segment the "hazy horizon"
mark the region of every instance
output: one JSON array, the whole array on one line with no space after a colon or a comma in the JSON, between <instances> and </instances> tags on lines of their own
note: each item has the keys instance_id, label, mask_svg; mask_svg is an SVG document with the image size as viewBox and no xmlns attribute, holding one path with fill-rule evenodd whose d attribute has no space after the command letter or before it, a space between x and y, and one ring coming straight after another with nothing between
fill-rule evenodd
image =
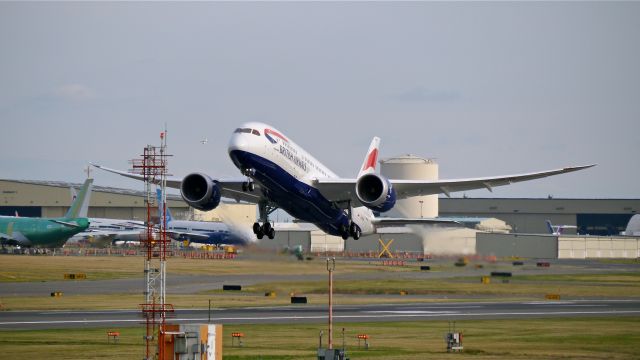
<instances>
[{"instance_id":1,"label":"hazy horizon","mask_svg":"<svg viewBox=\"0 0 640 360\"><path fill-rule=\"evenodd\" d=\"M103 2L58 3L4 2L0 4L0 78L0 117L3 127L1 178L82 182L88 162L125 170L146 144L156 144L166 123L169 132L170 172L181 176L200 170L217 179L242 177L227 156L226 145L234 129L247 121L259 121L273 125L342 177L355 177L373 135L381 137L381 159L408 153L438 161L441 179L514 174L596 163L596 168L488 190L467 191L467 197L638 198L640 139L640 3L632 2L328 2L251 2L229 3L207 2ZM95 185L142 189L139 182L95 170Z\"/></svg>"}]
</instances>

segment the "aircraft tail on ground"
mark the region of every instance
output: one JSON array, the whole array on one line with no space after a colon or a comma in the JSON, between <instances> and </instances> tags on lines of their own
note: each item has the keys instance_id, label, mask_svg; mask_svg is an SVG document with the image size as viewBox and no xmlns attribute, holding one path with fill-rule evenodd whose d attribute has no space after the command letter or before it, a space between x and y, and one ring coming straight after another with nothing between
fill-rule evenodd
<instances>
[{"instance_id":1,"label":"aircraft tail on ground","mask_svg":"<svg viewBox=\"0 0 640 360\"><path fill-rule=\"evenodd\" d=\"M575 229L578 227L574 225L553 225L550 220L546 220L545 222L547 225L549 232L554 235L562 235L564 230L567 229Z\"/></svg>"},{"instance_id":2,"label":"aircraft tail on ground","mask_svg":"<svg viewBox=\"0 0 640 360\"><path fill-rule=\"evenodd\" d=\"M89 178L85 180L85 181L80 191L73 201L69 209L64 217L68 219L78 218L83 217L87 217L87 215L92 189L93 179Z\"/></svg>"},{"instance_id":3,"label":"aircraft tail on ground","mask_svg":"<svg viewBox=\"0 0 640 360\"><path fill-rule=\"evenodd\" d=\"M550 234L554 234L555 232L552 224L550 220L546 220L545 222L547 226L547 228Z\"/></svg>"},{"instance_id":4,"label":"aircraft tail on ground","mask_svg":"<svg viewBox=\"0 0 640 360\"><path fill-rule=\"evenodd\" d=\"M156 189L158 204L158 218L162 220L162 211L163 213L162 204L162 191L159 187L158 189ZM168 206L166 208L166 218L167 224L171 222L173 220L171 212Z\"/></svg>"}]
</instances>

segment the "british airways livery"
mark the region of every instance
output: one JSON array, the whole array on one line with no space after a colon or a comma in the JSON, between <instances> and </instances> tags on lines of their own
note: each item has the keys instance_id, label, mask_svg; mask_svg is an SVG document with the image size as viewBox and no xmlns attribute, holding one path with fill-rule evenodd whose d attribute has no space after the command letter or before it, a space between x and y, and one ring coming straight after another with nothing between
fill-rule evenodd
<instances>
[{"instance_id":1,"label":"british airways livery","mask_svg":"<svg viewBox=\"0 0 640 360\"><path fill-rule=\"evenodd\" d=\"M312 223L327 233L347 239L351 237L356 240L363 235L376 233L379 228L414 223L444 223L452 221L437 219L403 219L374 217L374 212L385 212L394 207L396 200L416 196L445 193L448 197L451 192L485 188L491 191L493 187L585 169L595 165L578 166L539 172L505 176L444 180L402 180L388 179L376 172L380 139L374 136L356 178L341 178L274 127L262 123L252 122L243 125L232 134L228 147L229 157L246 178L235 180L219 180L202 173L192 173L181 179L173 178L167 180L167 186L180 189L183 199L196 209L207 211L218 207L221 197L258 204L259 222L253 223L253 231L259 240L265 236L273 239L275 232L268 216L279 207L298 219ZM94 165L98 168L142 181L142 176Z\"/></svg>"}]
</instances>

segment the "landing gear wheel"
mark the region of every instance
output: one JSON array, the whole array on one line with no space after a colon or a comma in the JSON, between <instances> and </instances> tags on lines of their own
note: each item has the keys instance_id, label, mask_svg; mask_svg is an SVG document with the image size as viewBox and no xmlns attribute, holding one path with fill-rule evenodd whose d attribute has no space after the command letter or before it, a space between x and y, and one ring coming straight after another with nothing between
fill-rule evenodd
<instances>
[{"instance_id":1,"label":"landing gear wheel","mask_svg":"<svg viewBox=\"0 0 640 360\"><path fill-rule=\"evenodd\" d=\"M274 228L270 227L268 231L266 233L269 239L273 240L275 236L275 232Z\"/></svg>"},{"instance_id":2,"label":"landing gear wheel","mask_svg":"<svg viewBox=\"0 0 640 360\"><path fill-rule=\"evenodd\" d=\"M359 227L356 226L356 228L354 232L353 231L352 236L354 240L358 240L359 239L361 235L361 231Z\"/></svg>"},{"instance_id":3,"label":"landing gear wheel","mask_svg":"<svg viewBox=\"0 0 640 360\"><path fill-rule=\"evenodd\" d=\"M358 226L353 222L351 222L349 228L349 233L352 237L353 236L358 228Z\"/></svg>"},{"instance_id":4,"label":"landing gear wheel","mask_svg":"<svg viewBox=\"0 0 640 360\"><path fill-rule=\"evenodd\" d=\"M343 240L347 240L349 237L349 226L348 226L345 224L341 224L339 227L339 232Z\"/></svg>"},{"instance_id":5,"label":"landing gear wheel","mask_svg":"<svg viewBox=\"0 0 640 360\"><path fill-rule=\"evenodd\" d=\"M272 228L270 222L265 222L262 226L263 231L265 234L269 234L269 233Z\"/></svg>"},{"instance_id":6,"label":"landing gear wheel","mask_svg":"<svg viewBox=\"0 0 640 360\"><path fill-rule=\"evenodd\" d=\"M255 190L255 186L253 182L249 182L247 187L248 189L248 191L253 192Z\"/></svg>"},{"instance_id":7,"label":"landing gear wheel","mask_svg":"<svg viewBox=\"0 0 640 360\"><path fill-rule=\"evenodd\" d=\"M242 190L243 192L247 192L248 190L248 184L247 182L243 182L242 185Z\"/></svg>"},{"instance_id":8,"label":"landing gear wheel","mask_svg":"<svg viewBox=\"0 0 640 360\"><path fill-rule=\"evenodd\" d=\"M262 239L264 236L264 234L261 229L256 233L256 235L258 239Z\"/></svg>"},{"instance_id":9,"label":"landing gear wheel","mask_svg":"<svg viewBox=\"0 0 640 360\"><path fill-rule=\"evenodd\" d=\"M253 224L253 230L254 234L258 234L261 229L261 228L260 224L256 222L256 223Z\"/></svg>"}]
</instances>

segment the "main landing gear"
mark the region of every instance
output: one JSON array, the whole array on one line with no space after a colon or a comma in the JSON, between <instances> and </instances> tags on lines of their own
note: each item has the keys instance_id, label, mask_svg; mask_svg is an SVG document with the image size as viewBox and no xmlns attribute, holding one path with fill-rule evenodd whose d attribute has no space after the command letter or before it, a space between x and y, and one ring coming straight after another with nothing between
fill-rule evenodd
<instances>
[{"instance_id":1,"label":"main landing gear","mask_svg":"<svg viewBox=\"0 0 640 360\"><path fill-rule=\"evenodd\" d=\"M345 241L351 236L354 240L358 240L361 236L361 230L359 226L353 222L352 217L352 209L349 201L347 201L347 206L346 206L348 218L348 225L346 224L341 225L340 230L341 236Z\"/></svg>"},{"instance_id":2,"label":"main landing gear","mask_svg":"<svg viewBox=\"0 0 640 360\"><path fill-rule=\"evenodd\" d=\"M268 215L277 209L277 207L273 206L266 202L260 202L258 207L260 220L262 223L257 222L253 224L253 231L258 239L262 239L266 235L270 239L274 239L275 235L275 230L272 226L268 219Z\"/></svg>"},{"instance_id":3,"label":"main landing gear","mask_svg":"<svg viewBox=\"0 0 640 360\"><path fill-rule=\"evenodd\" d=\"M347 240L351 236L354 240L358 240L361 236L361 231L360 227L356 224L350 220L350 224L348 226L344 224L340 226L341 238L342 236L343 240Z\"/></svg>"},{"instance_id":4,"label":"main landing gear","mask_svg":"<svg viewBox=\"0 0 640 360\"><path fill-rule=\"evenodd\" d=\"M253 231L256 235L258 239L262 239L265 235L270 239L274 239L275 235L275 231L270 222L268 222L268 221L261 225L257 222L253 224Z\"/></svg>"}]
</instances>

